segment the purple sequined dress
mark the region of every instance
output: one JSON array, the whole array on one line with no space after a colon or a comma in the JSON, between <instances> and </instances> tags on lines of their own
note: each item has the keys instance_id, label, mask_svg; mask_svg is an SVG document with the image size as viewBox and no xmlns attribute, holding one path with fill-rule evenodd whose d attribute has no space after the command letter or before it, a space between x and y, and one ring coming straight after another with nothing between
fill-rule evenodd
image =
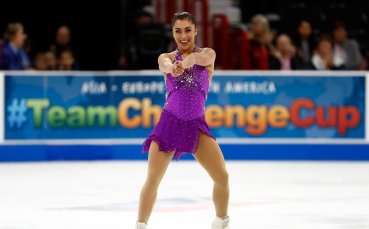
<instances>
[{"instance_id":1,"label":"purple sequined dress","mask_svg":"<svg viewBox=\"0 0 369 229\"><path fill-rule=\"evenodd\" d=\"M151 141L155 141L159 146L159 150L168 153L175 151L174 159L178 160L184 153L195 153L198 147L199 141L199 131L215 139L210 132L204 116L205 104L209 87L209 77L208 72L204 66L195 65L190 69L186 70L181 76L175 77L168 73L166 77L166 87L167 91L165 104L158 123L143 144L142 151L146 153L149 149ZM176 60L182 61L182 57L177 49L176 54Z\"/></svg>"}]
</instances>

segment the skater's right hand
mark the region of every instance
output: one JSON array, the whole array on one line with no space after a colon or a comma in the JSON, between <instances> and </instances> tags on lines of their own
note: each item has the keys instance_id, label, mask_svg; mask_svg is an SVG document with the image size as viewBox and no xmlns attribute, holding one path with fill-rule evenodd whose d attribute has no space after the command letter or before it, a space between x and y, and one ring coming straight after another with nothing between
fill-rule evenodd
<instances>
[{"instance_id":1,"label":"skater's right hand","mask_svg":"<svg viewBox=\"0 0 369 229\"><path fill-rule=\"evenodd\" d=\"M177 77L183 74L184 70L180 61L175 61L173 64L171 74L175 77Z\"/></svg>"}]
</instances>

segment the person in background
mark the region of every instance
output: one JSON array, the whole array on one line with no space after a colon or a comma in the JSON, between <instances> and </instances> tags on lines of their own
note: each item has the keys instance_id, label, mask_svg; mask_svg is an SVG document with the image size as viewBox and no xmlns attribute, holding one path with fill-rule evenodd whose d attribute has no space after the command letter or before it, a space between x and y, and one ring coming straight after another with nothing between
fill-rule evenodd
<instances>
[{"instance_id":1,"label":"person in background","mask_svg":"<svg viewBox=\"0 0 369 229\"><path fill-rule=\"evenodd\" d=\"M28 55L23 48L25 40L27 36L24 32L24 28L22 24L17 22L18 23L8 23L4 36L5 40L3 44L2 43L0 69L9 70L25 70L31 68L31 63Z\"/></svg>"},{"instance_id":2,"label":"person in background","mask_svg":"<svg viewBox=\"0 0 369 229\"><path fill-rule=\"evenodd\" d=\"M139 68L137 40L138 40L137 33L138 28L143 25L148 25L154 22L154 18L153 17L149 12L143 11L139 11L136 15L135 19L134 20L134 28L133 35L131 35L128 39L127 43L124 47L118 60L118 69L126 70L130 69L130 70Z\"/></svg>"},{"instance_id":3,"label":"person in background","mask_svg":"<svg viewBox=\"0 0 369 229\"><path fill-rule=\"evenodd\" d=\"M271 33L268 19L264 15L256 14L251 20L251 27L249 32L250 48L250 53L249 53L251 65L251 69L268 70L269 68L269 56L272 49L272 45L271 42L273 38L273 33Z\"/></svg>"},{"instance_id":4,"label":"person in background","mask_svg":"<svg viewBox=\"0 0 369 229\"><path fill-rule=\"evenodd\" d=\"M336 65L334 62L332 43L331 39L327 36L323 36L319 39L316 50L312 58L311 65L312 69L317 70L337 70L344 69L346 68L342 65Z\"/></svg>"},{"instance_id":5,"label":"person in background","mask_svg":"<svg viewBox=\"0 0 369 229\"><path fill-rule=\"evenodd\" d=\"M47 51L46 53L45 51L45 60L47 68L47 70L57 70L58 66L57 57L56 59L55 53L51 51Z\"/></svg>"},{"instance_id":6,"label":"person in background","mask_svg":"<svg viewBox=\"0 0 369 229\"><path fill-rule=\"evenodd\" d=\"M296 55L301 58L302 58L306 66L310 65L311 58L313 54L313 51L316 46L316 42L312 35L312 27L309 21L305 20L303 20L299 23L297 31L297 35L294 39L294 45L295 45L297 49L296 51Z\"/></svg>"},{"instance_id":7,"label":"person in background","mask_svg":"<svg viewBox=\"0 0 369 229\"><path fill-rule=\"evenodd\" d=\"M251 29L249 33L249 37L250 41L258 43L267 47L270 47L272 39L272 33L271 33L268 19L263 15L260 14L254 15L251 20Z\"/></svg>"},{"instance_id":8,"label":"person in background","mask_svg":"<svg viewBox=\"0 0 369 229\"><path fill-rule=\"evenodd\" d=\"M58 69L61 70L79 70L79 66L75 63L74 55L72 51L73 50L66 49L61 52L58 61L59 61L59 65Z\"/></svg>"},{"instance_id":9,"label":"person in background","mask_svg":"<svg viewBox=\"0 0 369 229\"><path fill-rule=\"evenodd\" d=\"M304 63L302 59L294 54L296 54L296 48L294 47L290 38L287 34L281 34L277 36L276 41L276 45L270 57L270 69L283 70L292 70L305 69Z\"/></svg>"},{"instance_id":10,"label":"person in background","mask_svg":"<svg viewBox=\"0 0 369 229\"><path fill-rule=\"evenodd\" d=\"M368 72L369 68L369 50L367 50L365 54L365 57L360 70L367 70Z\"/></svg>"},{"instance_id":11,"label":"person in background","mask_svg":"<svg viewBox=\"0 0 369 229\"><path fill-rule=\"evenodd\" d=\"M142 9L136 13L133 22L132 30L126 42L122 47L117 63L117 69L122 70L156 69L157 67L156 57L160 55L162 52L166 52L170 46L172 37L168 36L168 32L165 25L160 23L155 23L154 16L148 10Z\"/></svg>"},{"instance_id":12,"label":"person in background","mask_svg":"<svg viewBox=\"0 0 369 229\"><path fill-rule=\"evenodd\" d=\"M61 25L57 30L55 37L55 41L50 47L50 51L54 52L56 56L60 56L61 52L68 49L69 50L73 50L71 46L71 32L69 27L65 25Z\"/></svg>"},{"instance_id":13,"label":"person in background","mask_svg":"<svg viewBox=\"0 0 369 229\"><path fill-rule=\"evenodd\" d=\"M356 40L350 39L347 38L347 29L344 23L340 22L335 22L333 29L333 56L335 65L343 65L346 69L351 70L359 70L362 65L363 59L360 50L359 45Z\"/></svg>"},{"instance_id":14,"label":"person in background","mask_svg":"<svg viewBox=\"0 0 369 229\"><path fill-rule=\"evenodd\" d=\"M45 54L46 53L40 52L38 53L34 56L33 63L33 69L36 70L47 70L47 66Z\"/></svg>"}]
</instances>

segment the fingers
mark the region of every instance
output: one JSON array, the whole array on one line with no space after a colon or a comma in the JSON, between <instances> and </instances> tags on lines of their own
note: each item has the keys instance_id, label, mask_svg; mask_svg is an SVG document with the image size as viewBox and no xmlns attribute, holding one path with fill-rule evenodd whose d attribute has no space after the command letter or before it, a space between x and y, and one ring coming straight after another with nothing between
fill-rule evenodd
<instances>
[{"instance_id":1,"label":"fingers","mask_svg":"<svg viewBox=\"0 0 369 229\"><path fill-rule=\"evenodd\" d=\"M173 72L174 76L178 76L183 74L185 69L183 68L182 63L181 61L178 61L174 62Z\"/></svg>"}]
</instances>

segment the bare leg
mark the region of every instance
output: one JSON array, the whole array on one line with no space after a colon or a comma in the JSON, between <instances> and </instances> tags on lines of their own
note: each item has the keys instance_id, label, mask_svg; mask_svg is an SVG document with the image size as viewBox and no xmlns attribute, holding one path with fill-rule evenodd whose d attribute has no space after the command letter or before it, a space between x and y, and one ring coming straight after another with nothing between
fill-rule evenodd
<instances>
[{"instance_id":1,"label":"bare leg","mask_svg":"<svg viewBox=\"0 0 369 229\"><path fill-rule=\"evenodd\" d=\"M228 215L229 191L228 177L228 173L226 169L224 158L220 148L216 141L208 136L201 132L200 133L199 146L197 150L194 154L196 159L208 173L214 182L213 193L213 200L215 207L216 215L222 218L226 218Z\"/></svg>"},{"instance_id":2,"label":"bare leg","mask_svg":"<svg viewBox=\"0 0 369 229\"><path fill-rule=\"evenodd\" d=\"M148 159L148 166L147 177L140 194L140 199L138 217L138 222L147 223L152 211L156 200L157 192L159 185L174 154L174 152L170 153L170 154L159 151L159 147L156 142L152 141L150 147Z\"/></svg>"}]
</instances>

